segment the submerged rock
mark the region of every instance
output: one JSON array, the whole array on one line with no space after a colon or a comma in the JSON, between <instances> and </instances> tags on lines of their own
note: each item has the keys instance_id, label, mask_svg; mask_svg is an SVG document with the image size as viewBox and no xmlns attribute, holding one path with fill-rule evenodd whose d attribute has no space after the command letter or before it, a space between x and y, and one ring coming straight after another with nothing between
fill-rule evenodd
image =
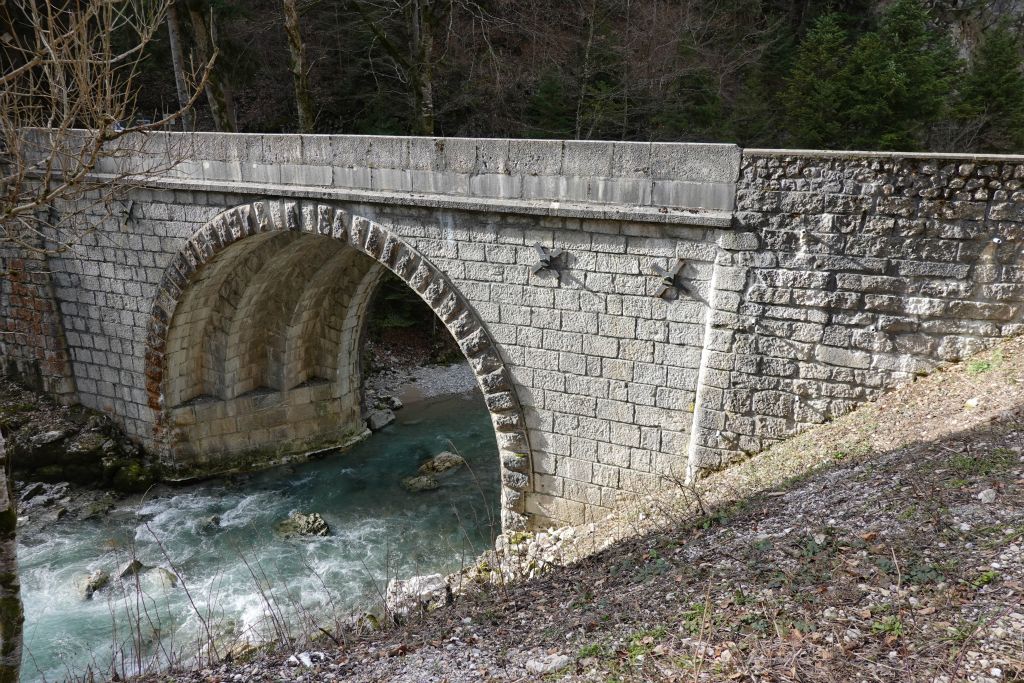
<instances>
[{"instance_id":1,"label":"submerged rock","mask_svg":"<svg viewBox=\"0 0 1024 683\"><path fill-rule=\"evenodd\" d=\"M145 573L145 578L151 581L161 588L168 589L176 587L179 579L175 573L162 567L156 567L149 570Z\"/></svg>"},{"instance_id":2,"label":"submerged rock","mask_svg":"<svg viewBox=\"0 0 1024 683\"><path fill-rule=\"evenodd\" d=\"M76 582L79 592L84 600L91 600L94 593L102 589L108 585L110 580L110 576L105 570L96 570L89 575L80 579Z\"/></svg>"},{"instance_id":3,"label":"submerged rock","mask_svg":"<svg viewBox=\"0 0 1024 683\"><path fill-rule=\"evenodd\" d=\"M204 519L199 523L198 528L199 531L207 533L212 532L220 528L221 518L220 516L215 514Z\"/></svg>"},{"instance_id":4,"label":"submerged rock","mask_svg":"<svg viewBox=\"0 0 1024 683\"><path fill-rule=\"evenodd\" d=\"M131 577L136 575L144 569L143 563L137 559L133 559L125 565L122 568L118 573L118 578L123 579Z\"/></svg>"},{"instance_id":5,"label":"submerged rock","mask_svg":"<svg viewBox=\"0 0 1024 683\"><path fill-rule=\"evenodd\" d=\"M431 474L423 474L415 476L407 477L402 480L401 485L407 490L414 493L438 489L440 485L436 478Z\"/></svg>"},{"instance_id":6,"label":"submerged rock","mask_svg":"<svg viewBox=\"0 0 1024 683\"><path fill-rule=\"evenodd\" d=\"M447 451L443 451L421 465L418 470L420 474L441 473L450 470L458 468L465 465L465 460L460 456L454 453Z\"/></svg>"},{"instance_id":7,"label":"submerged rock","mask_svg":"<svg viewBox=\"0 0 1024 683\"><path fill-rule=\"evenodd\" d=\"M395 421L395 414L389 409L383 409L381 410L375 410L370 412L367 418L367 425L370 430L374 431L378 431Z\"/></svg>"},{"instance_id":8,"label":"submerged rock","mask_svg":"<svg viewBox=\"0 0 1024 683\"><path fill-rule=\"evenodd\" d=\"M300 513L292 513L287 519L279 523L276 527L277 532L285 537L298 536L329 536L331 532L327 523L319 513L306 514Z\"/></svg>"}]
</instances>

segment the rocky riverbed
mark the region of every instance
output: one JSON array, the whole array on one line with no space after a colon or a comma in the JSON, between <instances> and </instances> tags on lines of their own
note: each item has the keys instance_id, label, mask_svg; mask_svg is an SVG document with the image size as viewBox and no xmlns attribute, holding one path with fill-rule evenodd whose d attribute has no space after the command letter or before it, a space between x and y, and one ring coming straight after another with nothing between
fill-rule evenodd
<instances>
[{"instance_id":1,"label":"rocky riverbed","mask_svg":"<svg viewBox=\"0 0 1024 683\"><path fill-rule=\"evenodd\" d=\"M381 434L324 461L182 486L162 485L159 468L105 416L78 406L66 407L0 379L0 420L15 468L23 590L28 620L26 681L82 669L97 657L140 657L141 669L121 669L121 673L155 670L182 660L161 655L164 638L195 640L207 619L214 639L204 646L235 658L258 651L284 622L296 634L369 626L384 621L389 611L416 609L437 599L430 591L440 587L442 599L450 593L444 574L471 564L490 547L498 525L497 453L491 425L471 370L466 363L424 365L424 350L413 348L398 356L379 348L364 384L364 416ZM152 610L159 621L134 634L123 629ZM316 653L298 653L292 658L299 667L319 661ZM128 640L119 643L110 639L114 625ZM386 587L386 601L374 598ZM138 599L144 613L131 607Z\"/></svg>"},{"instance_id":2,"label":"rocky riverbed","mask_svg":"<svg viewBox=\"0 0 1024 683\"><path fill-rule=\"evenodd\" d=\"M445 364L426 364L426 357L408 352L403 355L396 355L382 349L371 346L374 359L373 368L364 382L363 413L368 427L371 431L378 431L395 421L395 411L406 405L443 396L466 394L477 389L476 378L468 364L464 362Z\"/></svg>"},{"instance_id":3,"label":"rocky riverbed","mask_svg":"<svg viewBox=\"0 0 1024 683\"><path fill-rule=\"evenodd\" d=\"M120 505L133 505L139 501L138 494L150 489L162 479L159 465L126 437L108 416L81 406L65 406L0 376L0 426L7 440L8 456L12 462L21 526L42 527L64 520L85 520L103 516ZM430 350L413 346L398 355L382 347L374 347L372 369L364 385L364 414L373 432L395 422L395 411L406 405L445 396L466 394L477 389L475 377L466 363L428 364ZM164 495L169 489L160 487L157 492Z\"/></svg>"},{"instance_id":4,"label":"rocky riverbed","mask_svg":"<svg viewBox=\"0 0 1024 683\"><path fill-rule=\"evenodd\" d=\"M20 504L19 556L27 619L25 681L58 679L100 660L141 661L141 669L120 669L120 673L158 670L186 660L165 645L205 641L205 620L218 656L240 657L277 638L275 627L299 633L337 632L342 624L365 625L384 620L383 594L391 578L446 573L466 566L491 546L498 524L498 457L489 415L464 365L377 372L371 391L410 401L382 431L346 451L317 461L181 486L153 483L144 494L103 489L100 483L20 481L16 490ZM111 436L107 422L76 417L77 409L58 406L14 387L5 393L7 424L30 446L34 435L61 432L52 443L74 443L90 433ZM410 492L401 486L403 477L432 476L430 489ZM114 441L119 451L143 459L126 441ZM415 393L403 391L403 383L422 386ZM298 652L296 662L316 661ZM143 632L131 631L141 618Z\"/></svg>"},{"instance_id":5,"label":"rocky riverbed","mask_svg":"<svg viewBox=\"0 0 1024 683\"><path fill-rule=\"evenodd\" d=\"M55 483L64 482L87 486L97 486L123 493L141 492L160 479L159 465L127 438L108 416L81 406L64 406L43 395L28 390L7 379L0 378L0 427L6 436L8 456L12 465L15 479Z\"/></svg>"},{"instance_id":6,"label":"rocky riverbed","mask_svg":"<svg viewBox=\"0 0 1024 683\"><path fill-rule=\"evenodd\" d=\"M65 406L0 377L0 427L6 438L7 455L12 465L15 493L19 501L19 532L45 528L58 522L99 518L154 486L160 479L160 466L125 436L109 417L80 406Z\"/></svg>"}]
</instances>

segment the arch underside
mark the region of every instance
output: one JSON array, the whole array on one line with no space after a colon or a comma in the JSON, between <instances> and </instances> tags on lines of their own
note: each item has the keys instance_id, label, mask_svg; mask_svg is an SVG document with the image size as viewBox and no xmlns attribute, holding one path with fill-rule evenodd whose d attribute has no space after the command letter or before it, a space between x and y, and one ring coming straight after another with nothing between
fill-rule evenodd
<instances>
[{"instance_id":1,"label":"arch underside","mask_svg":"<svg viewBox=\"0 0 1024 683\"><path fill-rule=\"evenodd\" d=\"M197 232L168 268L153 310L147 368L150 403L159 417L154 434L168 467L183 478L244 470L301 458L312 451L348 445L366 434L360 413L359 339L369 301L386 268L396 274L427 302L452 333L477 376L494 424L501 458L503 519L506 528L523 526L523 496L529 485L529 447L521 411L507 372L483 324L447 278L406 243L377 224L325 204L286 201L260 201L227 210Z\"/></svg>"}]
</instances>

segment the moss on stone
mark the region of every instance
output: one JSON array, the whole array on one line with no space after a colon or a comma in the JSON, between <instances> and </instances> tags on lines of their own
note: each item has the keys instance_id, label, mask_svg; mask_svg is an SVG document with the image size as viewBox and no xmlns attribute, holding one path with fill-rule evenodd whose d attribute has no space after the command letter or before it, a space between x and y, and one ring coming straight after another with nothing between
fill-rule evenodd
<instances>
[{"instance_id":1,"label":"moss on stone","mask_svg":"<svg viewBox=\"0 0 1024 683\"><path fill-rule=\"evenodd\" d=\"M158 474L152 467L148 467L142 462L138 460L132 460L125 463L116 471L111 482L114 489L126 493L135 493L144 492L158 480Z\"/></svg>"}]
</instances>

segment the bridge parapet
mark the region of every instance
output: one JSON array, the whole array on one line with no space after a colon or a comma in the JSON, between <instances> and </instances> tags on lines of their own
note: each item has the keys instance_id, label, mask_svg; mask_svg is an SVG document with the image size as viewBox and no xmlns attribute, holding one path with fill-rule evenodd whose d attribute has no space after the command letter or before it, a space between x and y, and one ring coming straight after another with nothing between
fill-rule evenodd
<instances>
[{"instance_id":1,"label":"bridge parapet","mask_svg":"<svg viewBox=\"0 0 1024 683\"><path fill-rule=\"evenodd\" d=\"M155 134L133 154L107 158L98 169L101 173L135 172L153 167L153 159L182 159L173 168L146 182L182 190L199 186L208 191L253 191L329 199L497 212L728 227L734 206L742 150L730 144L666 143L323 135L199 134Z\"/></svg>"}]
</instances>

